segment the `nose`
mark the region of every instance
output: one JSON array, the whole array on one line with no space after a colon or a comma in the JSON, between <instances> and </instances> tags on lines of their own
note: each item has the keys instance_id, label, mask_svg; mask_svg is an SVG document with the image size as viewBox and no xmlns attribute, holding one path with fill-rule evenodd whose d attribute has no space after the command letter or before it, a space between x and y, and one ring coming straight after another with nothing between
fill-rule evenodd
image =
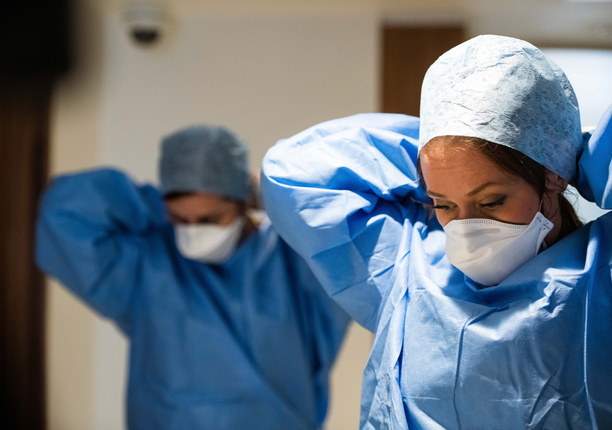
<instances>
[{"instance_id":1,"label":"nose","mask_svg":"<svg viewBox=\"0 0 612 430\"><path fill-rule=\"evenodd\" d=\"M453 219L460 220L478 218L482 217L478 211L476 210L471 206L467 206L463 207L458 207L459 210L456 217Z\"/></svg>"}]
</instances>

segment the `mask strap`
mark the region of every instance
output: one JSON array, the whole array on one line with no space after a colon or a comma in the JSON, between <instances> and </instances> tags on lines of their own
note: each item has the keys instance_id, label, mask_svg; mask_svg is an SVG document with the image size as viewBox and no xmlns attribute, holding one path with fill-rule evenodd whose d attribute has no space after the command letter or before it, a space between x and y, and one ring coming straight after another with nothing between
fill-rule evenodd
<instances>
[{"instance_id":1,"label":"mask strap","mask_svg":"<svg viewBox=\"0 0 612 430\"><path fill-rule=\"evenodd\" d=\"M560 214L560 205L558 205L556 212L555 212L549 217L550 216L545 216L548 220L554 224ZM538 211L541 212L543 203L543 198L541 198L540 203L540 205Z\"/></svg>"}]
</instances>

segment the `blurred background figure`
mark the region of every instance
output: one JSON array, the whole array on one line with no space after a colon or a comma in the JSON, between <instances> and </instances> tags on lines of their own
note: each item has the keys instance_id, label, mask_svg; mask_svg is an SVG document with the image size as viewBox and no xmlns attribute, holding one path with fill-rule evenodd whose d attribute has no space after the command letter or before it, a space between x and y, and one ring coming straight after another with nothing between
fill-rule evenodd
<instances>
[{"instance_id":1,"label":"blurred background figure","mask_svg":"<svg viewBox=\"0 0 612 430\"><path fill-rule=\"evenodd\" d=\"M130 341L127 419L129 429L320 429L327 413L329 372L341 344L349 320L346 314L327 296L301 258L278 237L268 220L251 219L247 201L252 200L246 147L234 134L221 127L193 126L179 131L163 139L159 166L161 190L149 185L138 185L117 169L99 169L54 178L42 200L37 230L37 262L45 272L58 279L96 311L115 322Z\"/></svg>"}]
</instances>

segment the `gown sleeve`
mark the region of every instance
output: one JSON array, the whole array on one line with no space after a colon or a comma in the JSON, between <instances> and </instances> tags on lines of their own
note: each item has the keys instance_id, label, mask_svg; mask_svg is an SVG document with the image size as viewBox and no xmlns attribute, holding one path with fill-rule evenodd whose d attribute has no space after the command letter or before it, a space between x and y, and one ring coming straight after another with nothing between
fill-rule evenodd
<instances>
[{"instance_id":1,"label":"gown sleeve","mask_svg":"<svg viewBox=\"0 0 612 430\"><path fill-rule=\"evenodd\" d=\"M575 186L583 197L590 201L595 202L601 209L612 209L612 104L604 114L594 130L584 134L584 143L582 152L578 159L578 166Z\"/></svg>"},{"instance_id":2,"label":"gown sleeve","mask_svg":"<svg viewBox=\"0 0 612 430\"><path fill-rule=\"evenodd\" d=\"M128 330L131 301L140 285L139 269L144 242L143 237L167 223L162 198L158 191L150 186L137 186L123 173L108 168L56 177L51 183L41 198L36 228L36 261L40 268L49 275L57 279L102 315L116 321L122 330Z\"/></svg>"},{"instance_id":3,"label":"gown sleeve","mask_svg":"<svg viewBox=\"0 0 612 430\"><path fill-rule=\"evenodd\" d=\"M278 143L268 151L263 163L261 184L265 205L275 229L308 263L328 293L360 324L370 330L375 331L380 305L391 283L390 279L406 223L410 223L423 215L423 206L415 203L429 201L419 186L416 165L419 122L417 118L396 114L362 114L323 123Z\"/></svg>"}]
</instances>

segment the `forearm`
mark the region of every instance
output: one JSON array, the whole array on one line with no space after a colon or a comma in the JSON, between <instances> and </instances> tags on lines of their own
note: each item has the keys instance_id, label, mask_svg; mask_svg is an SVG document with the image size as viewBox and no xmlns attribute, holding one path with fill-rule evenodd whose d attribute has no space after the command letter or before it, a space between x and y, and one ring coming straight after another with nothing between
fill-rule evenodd
<instances>
[{"instance_id":1,"label":"forearm","mask_svg":"<svg viewBox=\"0 0 612 430\"><path fill-rule=\"evenodd\" d=\"M113 317L129 300L137 271L142 236L165 223L162 202L155 190L149 187L139 187L131 182L124 174L111 170L98 170L55 178L41 199L36 234L36 259L42 270L59 280L76 294L103 314Z\"/></svg>"}]
</instances>

